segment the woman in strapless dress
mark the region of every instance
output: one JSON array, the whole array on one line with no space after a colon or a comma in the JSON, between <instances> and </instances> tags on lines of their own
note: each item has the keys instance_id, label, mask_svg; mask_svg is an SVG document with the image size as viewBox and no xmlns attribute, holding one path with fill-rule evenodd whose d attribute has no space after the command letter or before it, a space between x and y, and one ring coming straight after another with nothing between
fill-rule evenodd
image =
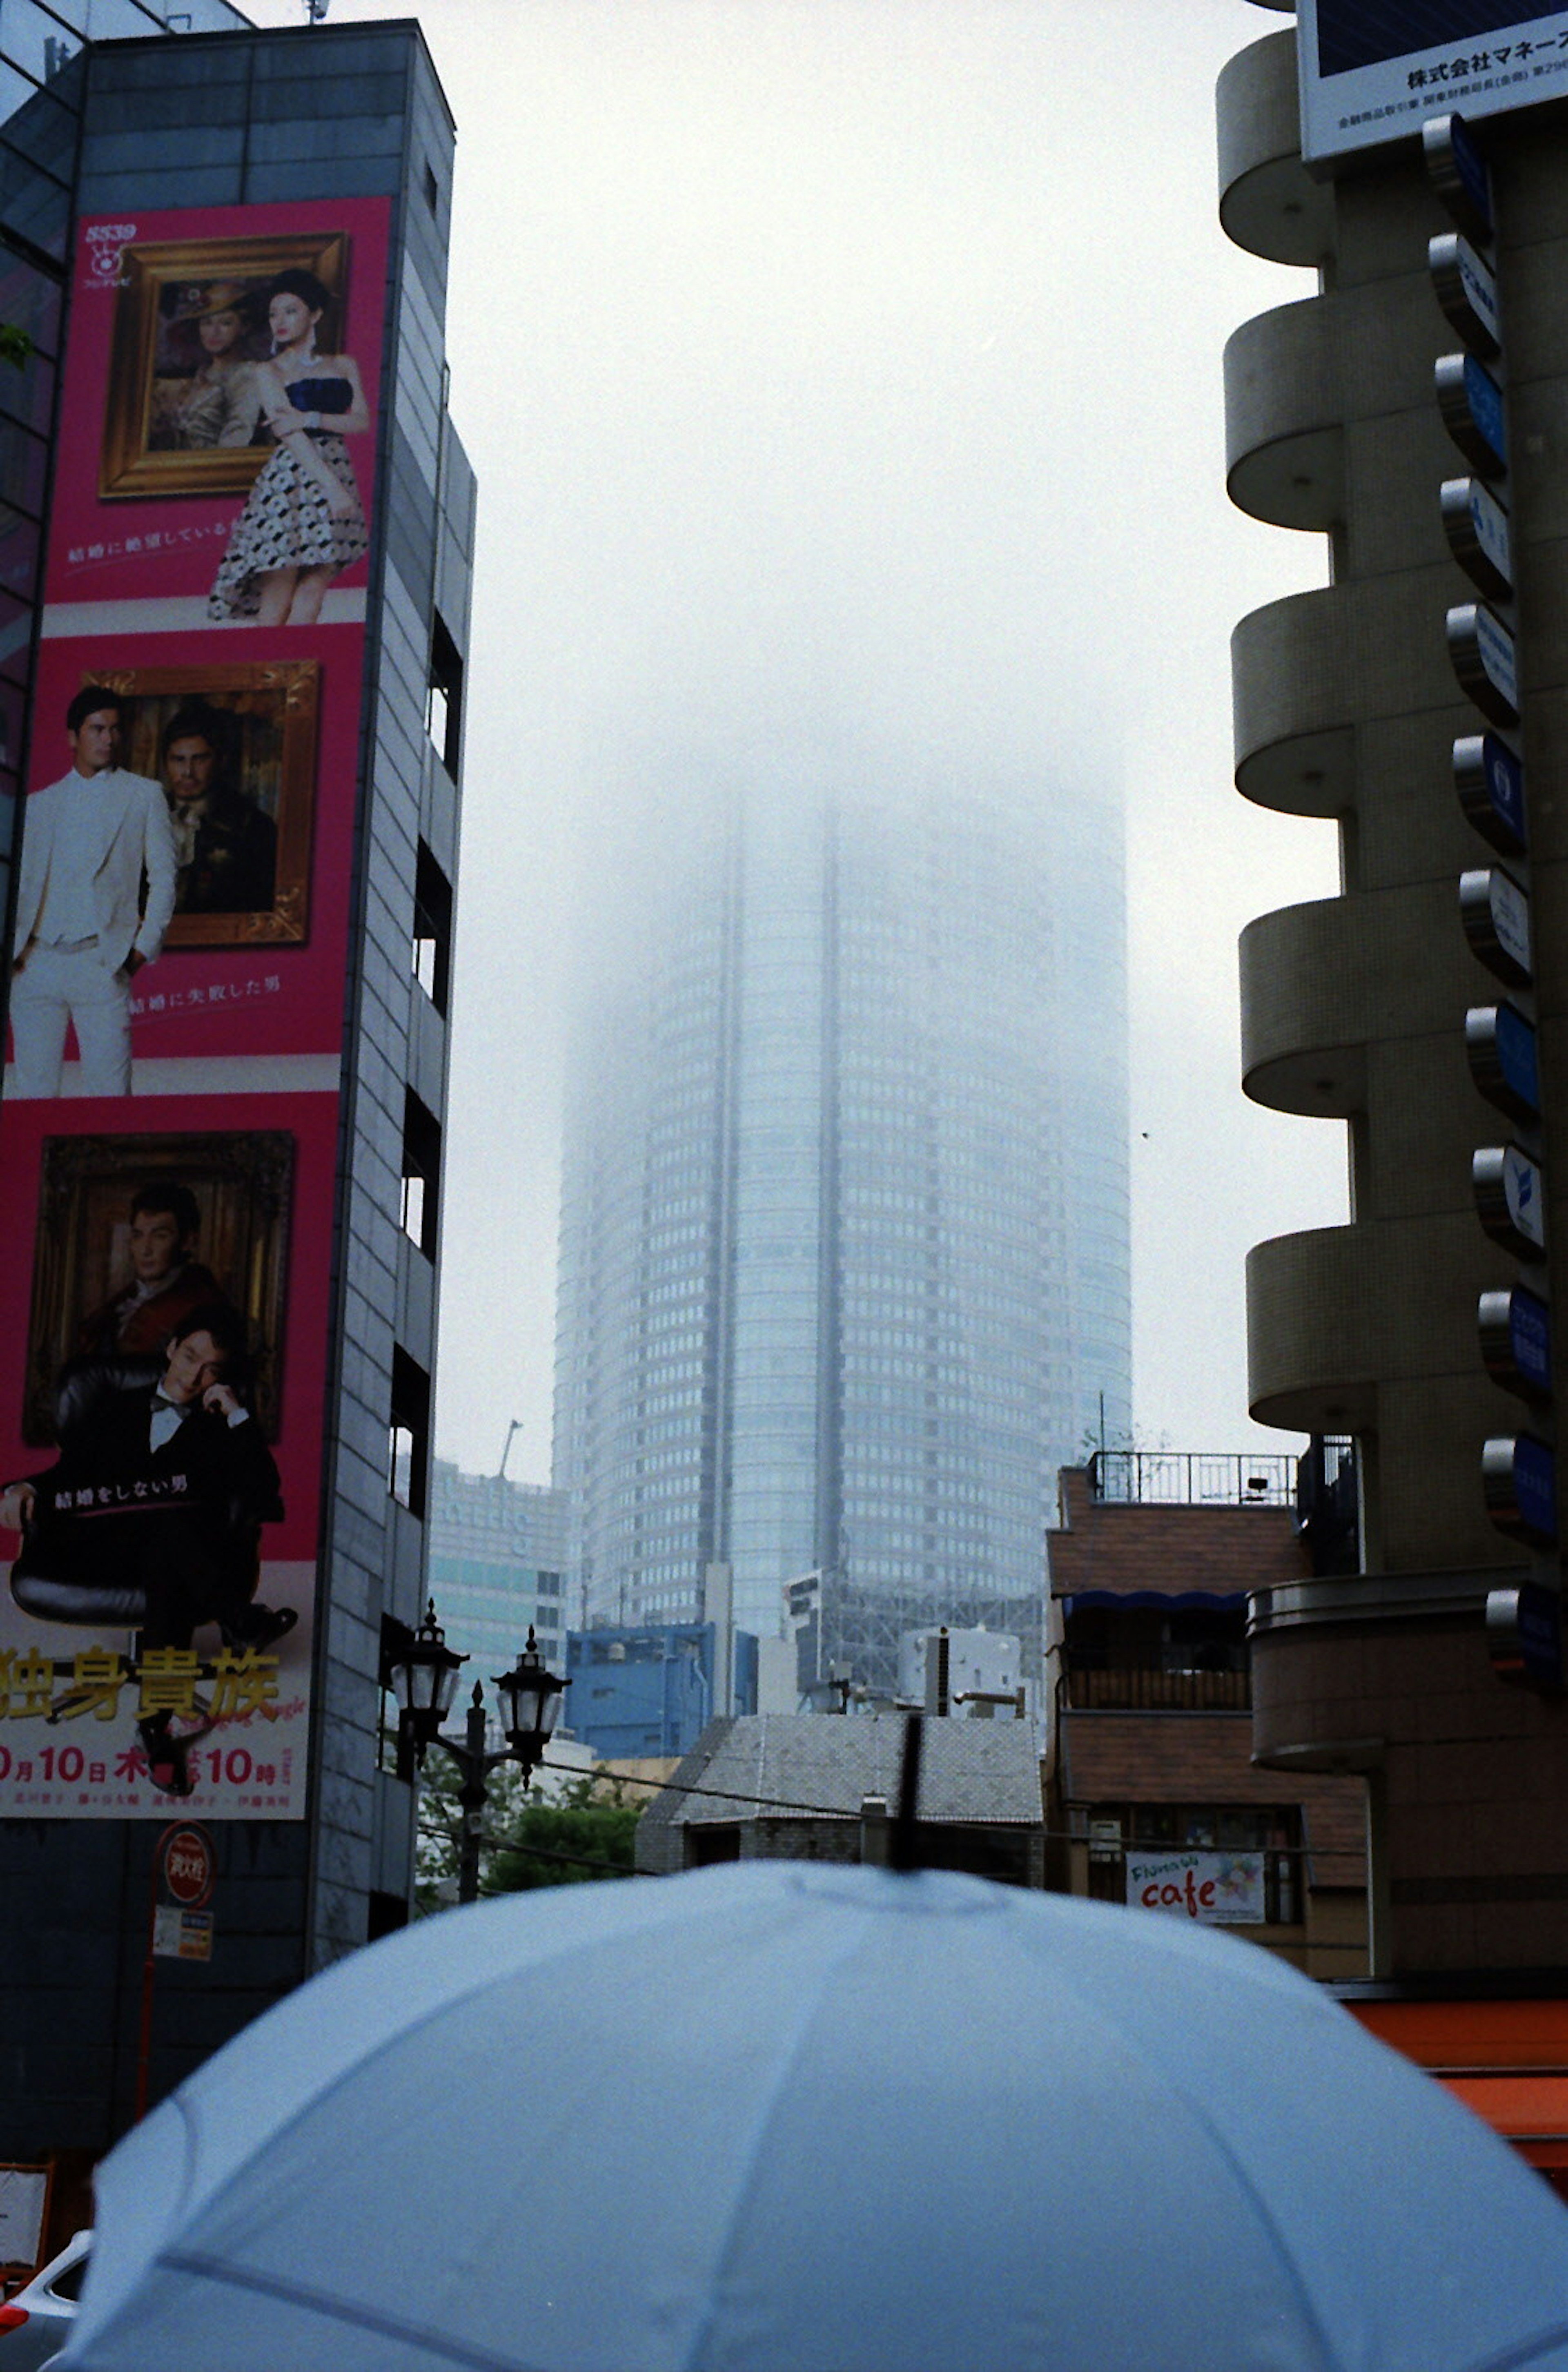
<instances>
[{"instance_id":1,"label":"woman in strapless dress","mask_svg":"<svg viewBox=\"0 0 1568 2372\"><path fill-rule=\"evenodd\" d=\"M351 355L317 354L317 328L332 299L313 273L292 267L278 273L268 291L268 319L273 343L273 358L255 366L254 379L261 414L278 444L259 474L231 535L206 606L215 623L313 623L331 579L368 549L368 530L344 437L368 429L369 415L356 364Z\"/></svg>"}]
</instances>

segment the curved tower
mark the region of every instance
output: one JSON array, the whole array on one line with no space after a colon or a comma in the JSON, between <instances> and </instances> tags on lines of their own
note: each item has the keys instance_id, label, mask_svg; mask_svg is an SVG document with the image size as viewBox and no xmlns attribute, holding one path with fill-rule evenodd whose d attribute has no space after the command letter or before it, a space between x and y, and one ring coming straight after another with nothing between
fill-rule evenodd
<instances>
[{"instance_id":1,"label":"curved tower","mask_svg":"<svg viewBox=\"0 0 1568 2372\"><path fill-rule=\"evenodd\" d=\"M1266 1762L1365 1771L1372 1809L1376 1970L1393 1975L1559 1965L1568 1948L1568 1720L1562 1699L1561 1557L1552 1497L1551 1271L1568 1237L1563 896L1568 819L1558 786L1568 693L1568 545L1560 428L1568 394L1568 191L1559 19L1494 7L1375 10L1310 0L1297 29L1275 31L1233 59L1219 83L1222 221L1240 246L1317 272L1316 291L1242 326L1225 358L1231 496L1257 517L1330 537L1333 582L1244 617L1233 635L1237 787L1270 808L1339 821L1343 894L1260 917L1242 938L1243 1084L1260 1103L1348 1126L1352 1191L1350 1224L1260 1242L1249 1262L1250 1403L1261 1422L1356 1437L1362 1492L1362 1571L1262 1591L1254 1602L1255 1748Z\"/></svg>"},{"instance_id":2,"label":"curved tower","mask_svg":"<svg viewBox=\"0 0 1568 2372\"><path fill-rule=\"evenodd\" d=\"M657 915L644 915L644 954L596 1004L575 1063L563 1190L557 1360L556 1476L573 1495L577 1614L625 1621L690 1619L712 1564L729 1568L737 1625L771 1638L783 1630L784 1584L811 1572L823 1576L824 1648L875 1685L891 1685L899 1631L935 1618L1037 1630L1055 1468L1131 1417L1124 975L1119 826L1008 780L881 790L859 770L837 782L761 762L749 767L718 830L667 871Z\"/></svg>"}]
</instances>

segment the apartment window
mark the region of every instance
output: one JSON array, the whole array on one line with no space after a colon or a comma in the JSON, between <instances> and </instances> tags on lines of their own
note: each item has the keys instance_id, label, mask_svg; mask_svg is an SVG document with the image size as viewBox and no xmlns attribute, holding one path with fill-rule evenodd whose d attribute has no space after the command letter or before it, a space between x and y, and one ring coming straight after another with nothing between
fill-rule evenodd
<instances>
[{"instance_id":1,"label":"apartment window","mask_svg":"<svg viewBox=\"0 0 1568 2372\"><path fill-rule=\"evenodd\" d=\"M389 1430L389 1486L391 1495L415 1516L424 1518L427 1501L431 1389L429 1375L400 1346L393 1347L390 1417Z\"/></svg>"},{"instance_id":2,"label":"apartment window","mask_svg":"<svg viewBox=\"0 0 1568 2372\"><path fill-rule=\"evenodd\" d=\"M463 663L453 639L437 611L434 619L429 663L425 727L447 772L456 781L460 759Z\"/></svg>"},{"instance_id":3,"label":"apartment window","mask_svg":"<svg viewBox=\"0 0 1568 2372\"><path fill-rule=\"evenodd\" d=\"M401 1221L403 1232L427 1258L435 1259L437 1239L437 1204L441 1154L441 1126L413 1090L405 1089Z\"/></svg>"},{"instance_id":4,"label":"apartment window","mask_svg":"<svg viewBox=\"0 0 1568 2372\"><path fill-rule=\"evenodd\" d=\"M450 882L427 845L421 840L417 855L412 960L412 972L439 1013L447 1012L449 983L453 897Z\"/></svg>"}]
</instances>

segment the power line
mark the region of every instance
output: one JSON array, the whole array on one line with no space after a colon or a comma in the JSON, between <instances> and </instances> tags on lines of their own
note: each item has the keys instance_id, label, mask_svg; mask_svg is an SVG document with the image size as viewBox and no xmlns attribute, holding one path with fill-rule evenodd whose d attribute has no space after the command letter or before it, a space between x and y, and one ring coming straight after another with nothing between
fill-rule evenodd
<instances>
[{"instance_id":1,"label":"power line","mask_svg":"<svg viewBox=\"0 0 1568 2372\"><path fill-rule=\"evenodd\" d=\"M755 1796L731 1788L715 1788L671 1778L666 1781L641 1779L631 1774L609 1773L604 1775L624 1786L645 1787L656 1794L666 1792L702 1796L768 1810L793 1811L824 1819L855 1821L863 1818L860 1807L829 1806L773 1796ZM1183 1843L1170 1838L1130 1834L1121 1839L1121 1850L1176 1852L1208 1851L1264 1852L1304 1856L1314 1853L1351 1859L1353 1849L1294 1844L1227 1847ZM1046 1840L1087 1845L1093 1843L1086 1831L1045 1829L1041 1831ZM929 1825L1034 1827L1033 1822L996 1822L979 1818ZM546 1756L542 1767L591 1777L573 1765L552 1762Z\"/></svg>"}]
</instances>

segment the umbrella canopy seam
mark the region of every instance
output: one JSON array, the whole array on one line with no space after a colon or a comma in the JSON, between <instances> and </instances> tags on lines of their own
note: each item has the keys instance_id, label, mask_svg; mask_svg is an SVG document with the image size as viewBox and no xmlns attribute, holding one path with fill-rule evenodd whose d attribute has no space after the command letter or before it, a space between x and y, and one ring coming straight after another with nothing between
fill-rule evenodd
<instances>
[{"instance_id":1,"label":"umbrella canopy seam","mask_svg":"<svg viewBox=\"0 0 1568 2372\"><path fill-rule=\"evenodd\" d=\"M1318 2348L1326 2372L1354 2372L1328 2333L1302 2269L1275 2215L1222 2130L1200 2099L1153 2052L1133 2029L1117 2029L1117 2041L1129 2054L1143 2062L1157 2084L1178 2099L1228 2169L1263 2231L1278 2252L1278 2258L1295 2293L1304 2323ZM1058 1981L1086 2017L1100 2022L1101 2014L1082 1985L1064 1971L1057 1971Z\"/></svg>"},{"instance_id":2,"label":"umbrella canopy seam","mask_svg":"<svg viewBox=\"0 0 1568 2372\"><path fill-rule=\"evenodd\" d=\"M192 2250L178 2250L160 2254L157 2262L168 2269L280 2300L404 2345L412 2342L432 2350L465 2372L541 2372L537 2361L478 2349L433 2328L392 2317L308 2286L292 2276L286 2281Z\"/></svg>"},{"instance_id":3,"label":"umbrella canopy seam","mask_svg":"<svg viewBox=\"0 0 1568 2372\"><path fill-rule=\"evenodd\" d=\"M1550 2350L1555 2357L1568 2343L1568 2321L1559 2321L1526 2341L1511 2346L1500 2354L1475 2360L1468 2372L1525 2372L1525 2367L1540 2363Z\"/></svg>"},{"instance_id":4,"label":"umbrella canopy seam","mask_svg":"<svg viewBox=\"0 0 1568 2372\"><path fill-rule=\"evenodd\" d=\"M812 1992L795 2019L766 2090L752 2118L744 2177L729 2204L724 2232L714 2257L704 2306L684 2355L682 2372L703 2372L726 2269L732 2263L749 2204L756 2191L766 2138L783 2098L794 2079L805 2043L819 2017L830 1989L850 1963L865 1950L870 1939L865 1922L854 1922L817 1973Z\"/></svg>"}]
</instances>

